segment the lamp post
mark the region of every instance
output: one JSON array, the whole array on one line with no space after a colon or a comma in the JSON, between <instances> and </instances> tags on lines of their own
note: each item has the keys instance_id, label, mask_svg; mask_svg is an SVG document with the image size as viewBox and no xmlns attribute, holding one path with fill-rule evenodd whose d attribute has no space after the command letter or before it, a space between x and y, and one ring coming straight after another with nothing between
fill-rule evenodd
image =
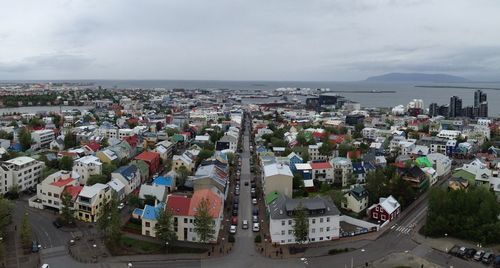
<instances>
[{"instance_id":1,"label":"lamp post","mask_svg":"<svg viewBox=\"0 0 500 268\"><path fill-rule=\"evenodd\" d=\"M445 251L446 252L448 252L448 248L446 246ZM445 236L446 239L448 235L447 233L444 234Z\"/></svg>"},{"instance_id":2,"label":"lamp post","mask_svg":"<svg viewBox=\"0 0 500 268\"><path fill-rule=\"evenodd\" d=\"M129 268L133 266L132 263L129 262L127 265Z\"/></svg>"},{"instance_id":3,"label":"lamp post","mask_svg":"<svg viewBox=\"0 0 500 268\"><path fill-rule=\"evenodd\" d=\"M168 252L169 242L167 241L165 242L166 248L166 252L168 255Z\"/></svg>"}]
</instances>

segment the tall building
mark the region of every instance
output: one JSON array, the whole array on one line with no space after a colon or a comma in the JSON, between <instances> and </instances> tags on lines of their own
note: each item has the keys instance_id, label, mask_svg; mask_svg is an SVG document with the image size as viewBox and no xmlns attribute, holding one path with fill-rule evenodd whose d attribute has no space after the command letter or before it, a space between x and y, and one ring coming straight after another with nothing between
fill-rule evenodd
<instances>
[{"instance_id":1,"label":"tall building","mask_svg":"<svg viewBox=\"0 0 500 268\"><path fill-rule=\"evenodd\" d=\"M476 90L474 93L474 106L475 108L479 108L481 104L482 103L487 101L487 94L482 92L481 90Z\"/></svg>"},{"instance_id":2,"label":"tall building","mask_svg":"<svg viewBox=\"0 0 500 268\"><path fill-rule=\"evenodd\" d=\"M478 117L488 117L488 102L484 101L485 102L481 102L479 106L479 110Z\"/></svg>"},{"instance_id":3,"label":"tall building","mask_svg":"<svg viewBox=\"0 0 500 268\"><path fill-rule=\"evenodd\" d=\"M429 107L429 116L434 117L438 115L439 113L439 107L437 103L431 103Z\"/></svg>"},{"instance_id":4,"label":"tall building","mask_svg":"<svg viewBox=\"0 0 500 268\"><path fill-rule=\"evenodd\" d=\"M456 96L452 96L450 99L449 113L449 117L460 117L462 113L462 99Z\"/></svg>"},{"instance_id":5,"label":"tall building","mask_svg":"<svg viewBox=\"0 0 500 268\"><path fill-rule=\"evenodd\" d=\"M34 159L26 156L22 156L6 161L0 162L0 194L4 194L9 191L11 187L15 186L19 186L19 191L23 191L31 187L35 187L37 183L38 183L42 176L42 171L45 166L43 162Z\"/></svg>"}]
</instances>

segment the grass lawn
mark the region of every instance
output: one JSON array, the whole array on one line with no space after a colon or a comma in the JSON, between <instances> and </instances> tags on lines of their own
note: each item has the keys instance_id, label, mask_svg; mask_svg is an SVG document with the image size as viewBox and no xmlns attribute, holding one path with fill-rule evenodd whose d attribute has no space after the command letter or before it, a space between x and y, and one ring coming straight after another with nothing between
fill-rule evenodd
<instances>
[{"instance_id":1,"label":"grass lawn","mask_svg":"<svg viewBox=\"0 0 500 268\"><path fill-rule=\"evenodd\" d=\"M158 252L162 250L162 246L159 244L153 243L146 241L139 240L124 236L122 236L120 243L125 248L139 252L146 253L151 253Z\"/></svg>"}]
</instances>

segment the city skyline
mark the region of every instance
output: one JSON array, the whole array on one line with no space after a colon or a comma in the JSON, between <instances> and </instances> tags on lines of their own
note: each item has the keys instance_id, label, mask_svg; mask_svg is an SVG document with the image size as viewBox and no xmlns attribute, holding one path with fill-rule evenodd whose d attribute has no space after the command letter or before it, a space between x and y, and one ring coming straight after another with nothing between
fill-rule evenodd
<instances>
[{"instance_id":1,"label":"city skyline","mask_svg":"<svg viewBox=\"0 0 500 268\"><path fill-rule=\"evenodd\" d=\"M352 81L390 72L409 72L442 73L462 76L472 80L498 81L497 74L500 69L499 42L494 36L498 31L499 20L496 15L500 9L500 3L493 1L470 2L466 1L416 1L362 1L334 2L321 1L314 4L288 1L239 3L226 1L196 2L170 1L166 2L152 1L138 3L131 1L58 1L51 2L19 1L4 4L0 35L2 50L0 54L0 80L29 79L149 79L218 80Z\"/></svg>"}]
</instances>

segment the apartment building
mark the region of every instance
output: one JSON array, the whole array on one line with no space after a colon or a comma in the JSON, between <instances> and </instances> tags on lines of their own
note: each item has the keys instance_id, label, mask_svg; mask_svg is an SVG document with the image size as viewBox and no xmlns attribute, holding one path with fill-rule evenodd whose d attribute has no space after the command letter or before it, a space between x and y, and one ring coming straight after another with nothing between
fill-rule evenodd
<instances>
[{"instance_id":1,"label":"apartment building","mask_svg":"<svg viewBox=\"0 0 500 268\"><path fill-rule=\"evenodd\" d=\"M80 175L79 179L79 183L83 185L85 185L90 176L95 175L101 175L102 173L102 165L101 161L97 157L90 155L86 156L78 159L74 161L73 170L75 172L79 174Z\"/></svg>"},{"instance_id":2,"label":"apartment building","mask_svg":"<svg viewBox=\"0 0 500 268\"><path fill-rule=\"evenodd\" d=\"M49 148L50 143L55 140L55 135L54 130L49 129L45 129L43 130L38 130L34 131L31 133L32 139L34 143L32 146L34 149L45 148Z\"/></svg>"},{"instance_id":3,"label":"apartment building","mask_svg":"<svg viewBox=\"0 0 500 268\"><path fill-rule=\"evenodd\" d=\"M330 199L317 196L313 198L293 199L281 195L269 204L269 231L272 243L285 244L292 244L296 242L293 232L293 227L295 223L294 218L294 214L300 205L306 210L309 223L308 241L306 243L318 242L339 239L340 225L340 212Z\"/></svg>"},{"instance_id":4,"label":"apartment building","mask_svg":"<svg viewBox=\"0 0 500 268\"><path fill-rule=\"evenodd\" d=\"M42 171L45 165L43 162L34 159L30 157L21 156L7 161L0 162L0 193L4 194L9 191L10 188L14 186L18 186L20 191L23 191L30 187L35 187L39 182L42 176Z\"/></svg>"},{"instance_id":5,"label":"apartment building","mask_svg":"<svg viewBox=\"0 0 500 268\"><path fill-rule=\"evenodd\" d=\"M350 159L342 157L337 157L333 159L332 158L331 163L334 171L334 183L341 184L343 188L344 187L348 186L348 181L351 176L352 172L353 172L352 163Z\"/></svg>"},{"instance_id":6,"label":"apartment building","mask_svg":"<svg viewBox=\"0 0 500 268\"><path fill-rule=\"evenodd\" d=\"M96 222L100 215L100 211L102 206L111 199L112 190L110 186L106 184L97 183L91 186L84 186L79 194L77 199L75 203L76 215L77 219L87 222Z\"/></svg>"},{"instance_id":7,"label":"apartment building","mask_svg":"<svg viewBox=\"0 0 500 268\"><path fill-rule=\"evenodd\" d=\"M37 198L40 199L44 208L51 208L59 211L62 206L61 200L63 193L67 186L78 186L78 181L70 177L72 176L70 171L60 171L50 175L37 185Z\"/></svg>"}]
</instances>

